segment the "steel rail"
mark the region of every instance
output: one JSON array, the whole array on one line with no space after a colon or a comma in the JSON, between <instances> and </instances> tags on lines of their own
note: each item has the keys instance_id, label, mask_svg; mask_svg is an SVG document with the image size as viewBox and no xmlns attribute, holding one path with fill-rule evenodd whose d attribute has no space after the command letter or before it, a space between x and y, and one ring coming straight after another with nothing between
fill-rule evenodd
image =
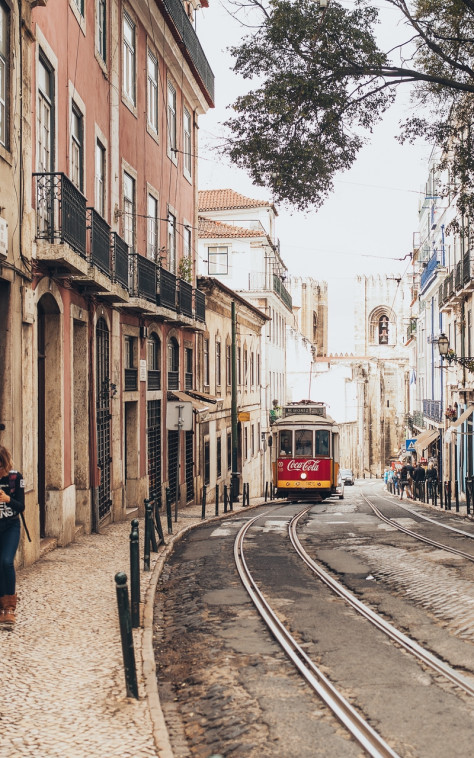
<instances>
[{"instance_id":1,"label":"steel rail","mask_svg":"<svg viewBox=\"0 0 474 758\"><path fill-rule=\"evenodd\" d=\"M388 502L394 504L419 518L427 521L445 529L469 538L474 540L474 533L465 531L441 522L435 519L420 513L405 505L400 502L394 503L392 498L390 499L384 495L380 494L375 496ZM394 495L392 497L398 500L398 496Z\"/></svg>"},{"instance_id":2,"label":"steel rail","mask_svg":"<svg viewBox=\"0 0 474 758\"><path fill-rule=\"evenodd\" d=\"M398 758L398 756L353 707L338 691L310 659L281 622L257 586L249 570L245 559L243 547L246 534L251 527L262 515L255 517L242 527L237 536L234 543L234 558L242 582L256 608L272 634L290 659L313 689L329 707L338 719L372 758ZM263 515L267 516L276 509L272 509ZM308 507L302 512L307 513Z\"/></svg>"},{"instance_id":3,"label":"steel rail","mask_svg":"<svg viewBox=\"0 0 474 758\"><path fill-rule=\"evenodd\" d=\"M469 695L474 696L474 681L459 673L397 629L363 603L309 556L299 541L296 531L297 523L309 509L298 514L291 520L288 528L290 540L298 554L309 568L334 592L351 605L354 609L406 650L414 655L430 667L456 685Z\"/></svg>"},{"instance_id":4,"label":"steel rail","mask_svg":"<svg viewBox=\"0 0 474 758\"><path fill-rule=\"evenodd\" d=\"M465 552L456 548L448 546L424 536L400 524L395 520L384 515L362 492L361 496L377 516L380 520L412 537L429 545L437 548L465 558L470 561L474 562L474 555Z\"/></svg>"}]
</instances>

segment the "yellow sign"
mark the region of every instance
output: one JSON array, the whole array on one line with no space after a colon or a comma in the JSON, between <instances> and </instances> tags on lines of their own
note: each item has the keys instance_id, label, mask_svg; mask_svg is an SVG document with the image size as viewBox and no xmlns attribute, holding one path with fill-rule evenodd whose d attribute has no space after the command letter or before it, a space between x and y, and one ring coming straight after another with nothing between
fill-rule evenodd
<instances>
[{"instance_id":1,"label":"yellow sign","mask_svg":"<svg viewBox=\"0 0 474 758\"><path fill-rule=\"evenodd\" d=\"M242 422L249 421L250 421L250 412L239 412L238 417L238 421Z\"/></svg>"}]
</instances>

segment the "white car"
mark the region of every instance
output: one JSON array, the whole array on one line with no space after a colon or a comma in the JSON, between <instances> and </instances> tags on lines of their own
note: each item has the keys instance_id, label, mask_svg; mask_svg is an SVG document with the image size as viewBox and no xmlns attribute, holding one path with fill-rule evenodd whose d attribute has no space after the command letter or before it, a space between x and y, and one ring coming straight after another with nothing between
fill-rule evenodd
<instances>
[{"instance_id":1,"label":"white car","mask_svg":"<svg viewBox=\"0 0 474 758\"><path fill-rule=\"evenodd\" d=\"M348 469L341 469L340 471L340 475L343 481L346 485L354 485L355 482L354 477L352 470Z\"/></svg>"},{"instance_id":2,"label":"white car","mask_svg":"<svg viewBox=\"0 0 474 758\"><path fill-rule=\"evenodd\" d=\"M344 480L342 479L340 474L339 473L336 486L335 493L341 501L344 497Z\"/></svg>"}]
</instances>

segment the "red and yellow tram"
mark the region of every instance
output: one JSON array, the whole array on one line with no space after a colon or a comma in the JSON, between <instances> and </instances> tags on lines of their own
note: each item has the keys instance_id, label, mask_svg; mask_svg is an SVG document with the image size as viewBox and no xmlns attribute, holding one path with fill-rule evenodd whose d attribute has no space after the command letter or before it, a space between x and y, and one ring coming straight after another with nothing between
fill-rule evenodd
<instances>
[{"instance_id":1,"label":"red and yellow tram","mask_svg":"<svg viewBox=\"0 0 474 758\"><path fill-rule=\"evenodd\" d=\"M273 481L277 496L293 500L310 500L321 501L336 493L339 471L339 430L335 421L326 414L326 405L320 402L300 401L283 406L281 417L272 425Z\"/></svg>"}]
</instances>

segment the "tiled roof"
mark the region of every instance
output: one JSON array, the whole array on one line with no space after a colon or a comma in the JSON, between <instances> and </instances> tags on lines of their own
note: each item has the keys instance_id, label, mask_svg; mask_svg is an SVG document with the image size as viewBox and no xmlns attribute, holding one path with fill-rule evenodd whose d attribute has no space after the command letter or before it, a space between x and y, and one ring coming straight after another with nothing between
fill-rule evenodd
<instances>
[{"instance_id":1,"label":"tiled roof","mask_svg":"<svg viewBox=\"0 0 474 758\"><path fill-rule=\"evenodd\" d=\"M198 221L198 234L200 238L244 238L266 237L263 228L255 230L244 228L230 224L216 221L199 216Z\"/></svg>"},{"instance_id":2,"label":"tiled roof","mask_svg":"<svg viewBox=\"0 0 474 758\"><path fill-rule=\"evenodd\" d=\"M224 210L250 208L265 207L273 207L271 202L249 198L231 189L219 189L217 190L207 190L199 191L198 203L200 212L218 210Z\"/></svg>"}]
</instances>

